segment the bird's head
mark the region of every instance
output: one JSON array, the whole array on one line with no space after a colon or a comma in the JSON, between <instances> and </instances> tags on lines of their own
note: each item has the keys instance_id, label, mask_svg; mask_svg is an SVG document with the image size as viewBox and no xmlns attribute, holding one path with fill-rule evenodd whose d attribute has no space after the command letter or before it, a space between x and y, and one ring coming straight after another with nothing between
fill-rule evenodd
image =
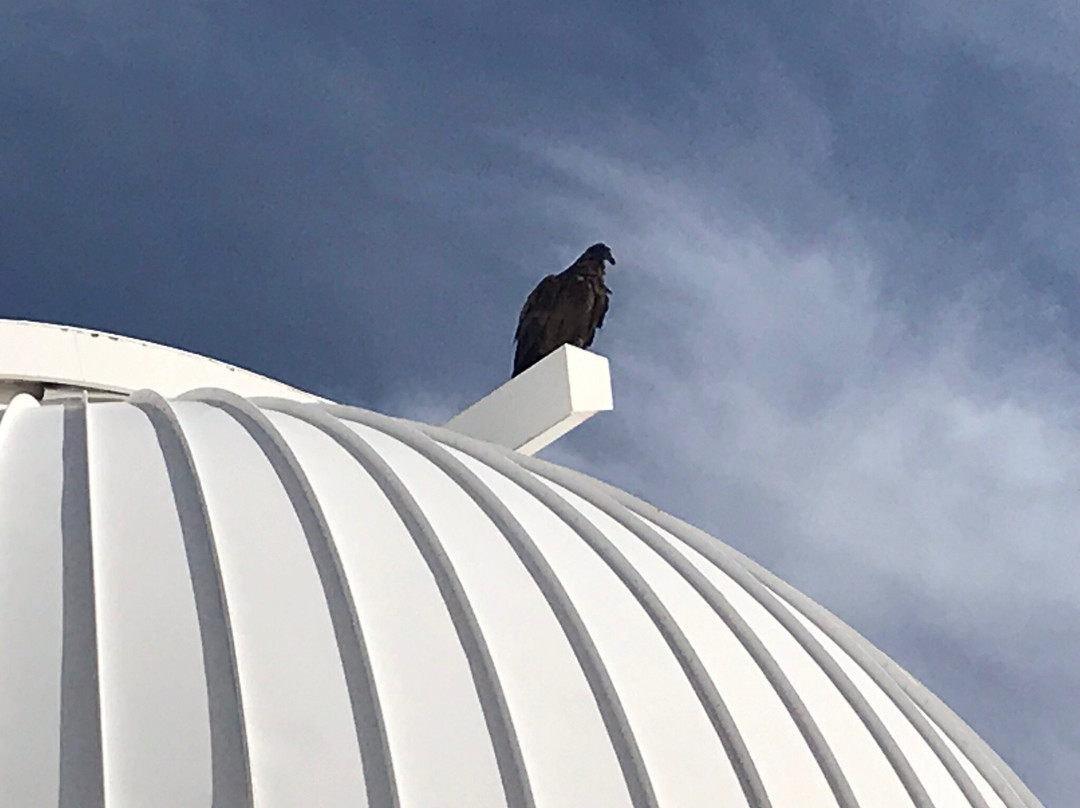
<instances>
[{"instance_id":1,"label":"bird's head","mask_svg":"<svg viewBox=\"0 0 1080 808\"><path fill-rule=\"evenodd\" d=\"M609 247L603 243L598 243L589 247L583 254L581 258L584 260L591 260L599 262L602 268L606 262L614 265L616 262Z\"/></svg>"}]
</instances>

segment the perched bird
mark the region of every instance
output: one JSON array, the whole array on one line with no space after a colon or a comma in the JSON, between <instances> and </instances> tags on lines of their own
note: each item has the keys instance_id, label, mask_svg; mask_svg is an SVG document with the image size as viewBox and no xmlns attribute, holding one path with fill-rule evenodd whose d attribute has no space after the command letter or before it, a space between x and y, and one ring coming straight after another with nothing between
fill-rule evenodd
<instances>
[{"instance_id":1,"label":"perched bird","mask_svg":"<svg viewBox=\"0 0 1080 808\"><path fill-rule=\"evenodd\" d=\"M591 246L569 267L560 273L549 275L540 282L528 297L521 311L515 335L516 346L512 376L516 376L564 344L585 348L591 346L597 329L601 327L608 308L611 291L604 283L606 263L616 264L608 245L598 243Z\"/></svg>"}]
</instances>

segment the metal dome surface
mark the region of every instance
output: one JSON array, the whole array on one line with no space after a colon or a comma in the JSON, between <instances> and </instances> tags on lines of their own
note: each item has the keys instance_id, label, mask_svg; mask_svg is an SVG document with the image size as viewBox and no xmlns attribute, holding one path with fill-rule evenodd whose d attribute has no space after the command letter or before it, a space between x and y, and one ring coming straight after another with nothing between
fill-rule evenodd
<instances>
[{"instance_id":1,"label":"metal dome surface","mask_svg":"<svg viewBox=\"0 0 1080 808\"><path fill-rule=\"evenodd\" d=\"M19 395L0 419L0 791L5 805L127 808L309 806L694 808L708 806L796 808L1036 808L1040 803L976 734L902 669L836 618L732 548L626 494L574 472L442 430L338 405L242 397L205 388L169 401L147 390L117 402L38 403Z\"/></svg>"}]
</instances>

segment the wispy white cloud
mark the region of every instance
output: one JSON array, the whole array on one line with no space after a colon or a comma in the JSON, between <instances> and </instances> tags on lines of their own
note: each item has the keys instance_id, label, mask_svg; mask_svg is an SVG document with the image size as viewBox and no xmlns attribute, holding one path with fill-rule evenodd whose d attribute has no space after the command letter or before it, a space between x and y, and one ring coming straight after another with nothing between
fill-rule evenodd
<instances>
[{"instance_id":1,"label":"wispy white cloud","mask_svg":"<svg viewBox=\"0 0 1080 808\"><path fill-rule=\"evenodd\" d=\"M1039 622L1049 603L1076 623L1080 615L1078 536L1080 517L1080 381L1058 344L1010 349L989 303L1001 291L979 278L930 322L915 322L882 291L882 262L854 216L823 192L813 202L833 206L836 226L810 245L784 245L732 198L725 213L724 188L650 173L584 149L557 147L544 151L552 166L581 188L579 205L569 192L537 204L583 238L602 232L622 260L612 271L615 303L597 347L613 359L620 430L648 462L629 464L618 446L558 457L658 500L761 559L847 618L959 705L1007 759L1038 769L1064 793L1080 788L1080 774L1031 755L1035 748L1056 750L1050 759L1076 760L1080 747L1065 729L1080 719L1073 707L1033 703L1027 716L1003 709L1012 687L1058 693L1063 683L1079 684L1076 653ZM936 649L943 641L968 657L961 676ZM1035 727L1041 743L1016 742ZM1042 305L1037 301L1013 300L1015 307Z\"/></svg>"}]
</instances>

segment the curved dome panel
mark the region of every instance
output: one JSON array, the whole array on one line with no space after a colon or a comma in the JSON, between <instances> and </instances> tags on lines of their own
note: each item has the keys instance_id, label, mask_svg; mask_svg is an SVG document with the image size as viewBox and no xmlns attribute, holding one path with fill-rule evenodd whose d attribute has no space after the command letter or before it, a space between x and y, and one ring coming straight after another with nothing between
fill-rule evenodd
<instances>
[{"instance_id":1,"label":"curved dome panel","mask_svg":"<svg viewBox=\"0 0 1080 808\"><path fill-rule=\"evenodd\" d=\"M903 670L833 616L732 548L626 494L574 472L442 430L353 408L200 390L170 401L145 390L122 402L37 404L17 397L0 421L0 786L11 805L127 806L400 806L682 808L722 806L825 808L1037 808L1039 803L1000 759L961 721Z\"/></svg>"}]
</instances>

